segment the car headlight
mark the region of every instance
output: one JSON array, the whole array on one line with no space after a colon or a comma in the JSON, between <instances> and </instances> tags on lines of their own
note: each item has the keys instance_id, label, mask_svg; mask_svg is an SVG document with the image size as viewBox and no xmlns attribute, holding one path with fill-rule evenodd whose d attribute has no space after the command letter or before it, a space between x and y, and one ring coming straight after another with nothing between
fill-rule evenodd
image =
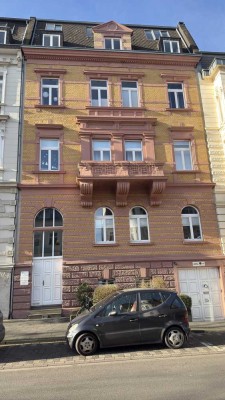
<instances>
[{"instance_id":1,"label":"car headlight","mask_svg":"<svg viewBox=\"0 0 225 400\"><path fill-rule=\"evenodd\" d=\"M68 336L69 335L75 332L78 326L78 322L77 324L73 324L70 328L68 332Z\"/></svg>"}]
</instances>

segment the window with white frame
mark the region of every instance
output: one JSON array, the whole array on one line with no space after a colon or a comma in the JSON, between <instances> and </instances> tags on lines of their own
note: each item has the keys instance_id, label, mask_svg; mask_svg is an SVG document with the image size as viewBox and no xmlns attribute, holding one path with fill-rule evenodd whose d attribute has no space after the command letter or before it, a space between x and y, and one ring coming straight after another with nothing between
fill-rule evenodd
<instances>
[{"instance_id":1,"label":"window with white frame","mask_svg":"<svg viewBox=\"0 0 225 400\"><path fill-rule=\"evenodd\" d=\"M59 140L57 139L41 139L40 142L40 170L45 171L58 171L59 169Z\"/></svg>"},{"instance_id":2,"label":"window with white frame","mask_svg":"<svg viewBox=\"0 0 225 400\"><path fill-rule=\"evenodd\" d=\"M107 81L105 80L91 80L91 105L94 106L108 106L108 100Z\"/></svg>"},{"instance_id":3,"label":"window with white frame","mask_svg":"<svg viewBox=\"0 0 225 400\"><path fill-rule=\"evenodd\" d=\"M60 35L48 34L44 34L43 37L43 41L42 45L48 47L60 47Z\"/></svg>"},{"instance_id":4,"label":"window with white frame","mask_svg":"<svg viewBox=\"0 0 225 400\"><path fill-rule=\"evenodd\" d=\"M120 50L121 48L121 39L119 38L105 38L105 49Z\"/></svg>"},{"instance_id":5,"label":"window with white frame","mask_svg":"<svg viewBox=\"0 0 225 400\"><path fill-rule=\"evenodd\" d=\"M110 161L111 159L111 144L110 140L93 140L92 143L92 156L93 160L98 161Z\"/></svg>"},{"instance_id":6,"label":"window with white frame","mask_svg":"<svg viewBox=\"0 0 225 400\"><path fill-rule=\"evenodd\" d=\"M200 218L197 209L191 206L186 206L182 211L182 222L184 238L186 240L202 240L202 232L200 222Z\"/></svg>"},{"instance_id":7,"label":"window with white frame","mask_svg":"<svg viewBox=\"0 0 225 400\"><path fill-rule=\"evenodd\" d=\"M108 208L106 207L101 207L96 210L95 215L95 242L98 243L111 243L115 242L115 236L114 219L114 215L112 211Z\"/></svg>"},{"instance_id":8,"label":"window with white frame","mask_svg":"<svg viewBox=\"0 0 225 400\"><path fill-rule=\"evenodd\" d=\"M182 83L168 83L168 93L170 108L185 108L184 92Z\"/></svg>"},{"instance_id":9,"label":"window with white frame","mask_svg":"<svg viewBox=\"0 0 225 400\"><path fill-rule=\"evenodd\" d=\"M164 50L165 52L172 53L180 53L180 48L179 41L175 40L164 40L163 42Z\"/></svg>"},{"instance_id":10,"label":"window with white frame","mask_svg":"<svg viewBox=\"0 0 225 400\"><path fill-rule=\"evenodd\" d=\"M6 33L8 32L1 30L0 31L0 44L6 44Z\"/></svg>"},{"instance_id":11,"label":"window with white frame","mask_svg":"<svg viewBox=\"0 0 225 400\"><path fill-rule=\"evenodd\" d=\"M137 82L133 81L122 81L122 103L123 107L138 107L138 86Z\"/></svg>"},{"instance_id":12,"label":"window with white frame","mask_svg":"<svg viewBox=\"0 0 225 400\"><path fill-rule=\"evenodd\" d=\"M187 140L185 141L174 141L174 152L175 158L176 170L181 170L179 171L186 170L192 170L193 168L192 164L191 149L191 142Z\"/></svg>"},{"instance_id":13,"label":"window with white frame","mask_svg":"<svg viewBox=\"0 0 225 400\"><path fill-rule=\"evenodd\" d=\"M145 34L147 39L152 40L159 40L161 36L162 37L169 37L169 32L165 30L145 30Z\"/></svg>"},{"instance_id":14,"label":"window with white frame","mask_svg":"<svg viewBox=\"0 0 225 400\"><path fill-rule=\"evenodd\" d=\"M86 27L86 35L88 38L92 38L93 36L93 32L92 27Z\"/></svg>"},{"instance_id":15,"label":"window with white frame","mask_svg":"<svg viewBox=\"0 0 225 400\"><path fill-rule=\"evenodd\" d=\"M141 207L135 207L130 210L129 216L130 230L130 238L131 242L149 242L149 230L148 217L147 213L145 209Z\"/></svg>"},{"instance_id":16,"label":"window with white frame","mask_svg":"<svg viewBox=\"0 0 225 400\"><path fill-rule=\"evenodd\" d=\"M46 23L45 30L49 30L62 31L62 25L58 24L48 23Z\"/></svg>"},{"instance_id":17,"label":"window with white frame","mask_svg":"<svg viewBox=\"0 0 225 400\"><path fill-rule=\"evenodd\" d=\"M125 160L128 161L141 161L143 160L142 141L140 140L126 140L125 143Z\"/></svg>"},{"instance_id":18,"label":"window with white frame","mask_svg":"<svg viewBox=\"0 0 225 400\"><path fill-rule=\"evenodd\" d=\"M60 212L54 208L45 208L38 213L35 218L34 225L34 234L33 253L34 257L57 257L62 256L62 234L63 220L62 216Z\"/></svg>"},{"instance_id":19,"label":"window with white frame","mask_svg":"<svg viewBox=\"0 0 225 400\"><path fill-rule=\"evenodd\" d=\"M59 105L59 80L54 78L43 78L41 83L42 85L42 105L51 105L55 106Z\"/></svg>"},{"instance_id":20,"label":"window with white frame","mask_svg":"<svg viewBox=\"0 0 225 400\"><path fill-rule=\"evenodd\" d=\"M3 169L3 164L4 148L4 132L1 128L0 131L0 169Z\"/></svg>"}]
</instances>

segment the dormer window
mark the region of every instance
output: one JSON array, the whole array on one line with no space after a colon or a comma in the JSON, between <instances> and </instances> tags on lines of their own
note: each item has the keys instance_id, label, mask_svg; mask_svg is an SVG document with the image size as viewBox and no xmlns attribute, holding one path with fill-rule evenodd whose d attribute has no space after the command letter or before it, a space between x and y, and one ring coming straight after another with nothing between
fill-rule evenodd
<instances>
[{"instance_id":1,"label":"dormer window","mask_svg":"<svg viewBox=\"0 0 225 400\"><path fill-rule=\"evenodd\" d=\"M62 31L62 25L49 23L46 23L45 30L61 31Z\"/></svg>"},{"instance_id":2,"label":"dormer window","mask_svg":"<svg viewBox=\"0 0 225 400\"><path fill-rule=\"evenodd\" d=\"M146 38L150 40L159 40L161 36L162 37L169 37L169 35L168 31L164 30L145 30Z\"/></svg>"},{"instance_id":3,"label":"dormer window","mask_svg":"<svg viewBox=\"0 0 225 400\"><path fill-rule=\"evenodd\" d=\"M43 41L42 45L48 47L60 47L60 35L48 34L44 34L43 37Z\"/></svg>"},{"instance_id":4,"label":"dormer window","mask_svg":"<svg viewBox=\"0 0 225 400\"><path fill-rule=\"evenodd\" d=\"M178 40L164 40L163 42L163 46L164 52L173 53L180 53L180 45Z\"/></svg>"},{"instance_id":5,"label":"dormer window","mask_svg":"<svg viewBox=\"0 0 225 400\"><path fill-rule=\"evenodd\" d=\"M105 49L118 50L122 49L121 48L121 39L119 38L105 38Z\"/></svg>"},{"instance_id":6,"label":"dormer window","mask_svg":"<svg viewBox=\"0 0 225 400\"><path fill-rule=\"evenodd\" d=\"M1 30L0 31L0 44L6 44L6 33L8 32Z\"/></svg>"}]
</instances>

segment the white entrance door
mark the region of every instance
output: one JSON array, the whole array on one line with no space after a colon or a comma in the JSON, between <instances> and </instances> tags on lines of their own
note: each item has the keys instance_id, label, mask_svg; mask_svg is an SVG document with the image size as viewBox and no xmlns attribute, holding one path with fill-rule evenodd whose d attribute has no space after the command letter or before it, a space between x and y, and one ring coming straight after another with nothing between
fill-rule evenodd
<instances>
[{"instance_id":1,"label":"white entrance door","mask_svg":"<svg viewBox=\"0 0 225 400\"><path fill-rule=\"evenodd\" d=\"M223 314L221 302L221 292L219 280L219 273L218 268L192 268L188 269L178 269L179 276L180 292L189 295L192 299L192 317L193 321L212 321L224 318L223 317Z\"/></svg>"},{"instance_id":2,"label":"white entrance door","mask_svg":"<svg viewBox=\"0 0 225 400\"><path fill-rule=\"evenodd\" d=\"M62 257L58 257L56 258L39 258L33 259L32 278L32 306L53 305L57 305L62 304Z\"/></svg>"}]
</instances>

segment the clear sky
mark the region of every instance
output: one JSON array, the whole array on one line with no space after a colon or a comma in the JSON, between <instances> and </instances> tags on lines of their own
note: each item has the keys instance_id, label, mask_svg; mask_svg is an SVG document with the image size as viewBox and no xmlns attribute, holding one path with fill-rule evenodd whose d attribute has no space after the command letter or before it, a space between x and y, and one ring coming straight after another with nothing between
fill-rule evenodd
<instances>
[{"instance_id":1,"label":"clear sky","mask_svg":"<svg viewBox=\"0 0 225 400\"><path fill-rule=\"evenodd\" d=\"M0 0L0 11L2 17L28 18L32 16L39 18L55 19L81 21L106 22L110 20L115 20L120 23L134 24L176 26L179 21L184 22L194 38L200 50L218 52L225 52L225 0Z\"/></svg>"}]
</instances>

